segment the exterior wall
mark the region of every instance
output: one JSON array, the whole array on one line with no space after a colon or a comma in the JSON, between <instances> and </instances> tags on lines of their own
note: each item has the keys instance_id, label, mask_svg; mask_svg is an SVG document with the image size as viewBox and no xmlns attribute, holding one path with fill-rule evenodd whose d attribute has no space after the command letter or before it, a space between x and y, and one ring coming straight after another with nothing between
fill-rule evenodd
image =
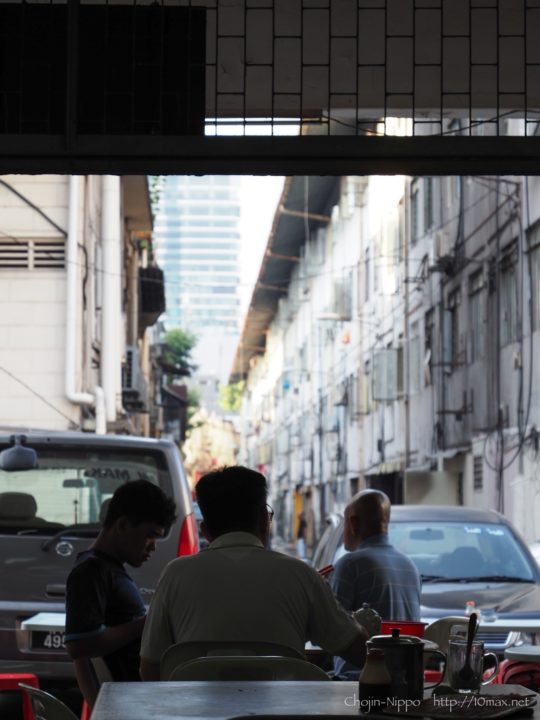
<instances>
[{"instance_id":1,"label":"exterior wall","mask_svg":"<svg viewBox=\"0 0 540 720\"><path fill-rule=\"evenodd\" d=\"M355 319L358 314L358 266L360 254L360 207L365 183L363 179L343 178L342 202L334 207L330 222L311 235L293 272L286 297L280 301L278 311L268 330L265 354L252 362L244 394L242 460L266 473L269 479L278 533L290 540L294 537L297 514L303 508L308 521L307 546L313 545L321 530L328 512L343 508L350 486L359 473L359 416L357 398L358 355L360 339L359 327Z\"/></svg>"},{"instance_id":2,"label":"exterior wall","mask_svg":"<svg viewBox=\"0 0 540 720\"><path fill-rule=\"evenodd\" d=\"M514 523L529 542L540 538L540 397L539 393L540 313L540 179L516 177L371 177L360 179L342 178L341 193L330 221L318 240L325 253L314 253L314 237L309 240L272 324L268 329L266 353L251 363L244 409L247 420L243 444L245 459L269 473L274 505L281 509L280 533L293 538L296 514L302 507L313 515L314 535L319 534L326 514L342 509L353 492L367 485L392 491L394 502L468 505L498 509ZM337 279L346 276L354 300L349 321L334 313L332 290ZM363 188L353 212L344 211L349 180Z\"/></svg>"},{"instance_id":3,"label":"exterior wall","mask_svg":"<svg viewBox=\"0 0 540 720\"><path fill-rule=\"evenodd\" d=\"M103 267L102 228L102 177L85 175L80 183L79 206L79 225L76 260L67 261L67 245L70 181L68 176L45 175L41 176L5 176L0 179L0 213L2 217L2 237L0 241L0 384L0 425L62 430L80 428L92 431L96 428L94 405L77 405L67 398L65 381L66 313L68 268L76 274L77 297L75 303L75 391L95 395L96 387L101 385L102 332L104 279L108 269ZM118 390L115 394L116 420L109 424L108 431L148 432L148 424L136 417L128 418L122 407L120 380L121 366L126 345L138 343L137 320L138 305L137 272L140 256L137 246L132 243L132 229L126 228L124 208L118 205L120 244L122 278L116 279L121 316L115 318L118 340L117 358ZM143 336L139 343L142 360L148 372L148 344ZM144 195L144 185L137 191Z\"/></svg>"},{"instance_id":4,"label":"exterior wall","mask_svg":"<svg viewBox=\"0 0 540 720\"><path fill-rule=\"evenodd\" d=\"M69 403L65 396L64 376L65 318L66 289L65 268L38 267L31 269L24 267L8 267L4 256L0 273L0 325L2 336L0 347L0 394L2 398L0 417L0 424L10 426L67 429L72 421L76 426L79 422L79 408ZM0 213L2 217L2 234L6 240L22 246L29 240L52 239L63 242L63 235L35 210L4 186L0 185ZM6 176L2 179L35 204L61 228L67 230L68 202L68 178L57 176Z\"/></svg>"}]
</instances>

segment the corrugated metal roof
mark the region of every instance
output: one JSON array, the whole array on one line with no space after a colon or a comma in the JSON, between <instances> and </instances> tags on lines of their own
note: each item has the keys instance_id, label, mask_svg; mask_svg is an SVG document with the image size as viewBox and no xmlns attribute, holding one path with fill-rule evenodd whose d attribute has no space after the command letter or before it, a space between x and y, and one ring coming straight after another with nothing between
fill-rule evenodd
<instances>
[{"instance_id":1,"label":"corrugated metal roof","mask_svg":"<svg viewBox=\"0 0 540 720\"><path fill-rule=\"evenodd\" d=\"M279 299L287 296L292 270L300 258L302 246L306 243L307 227L311 231L328 223L332 207L337 201L340 182L341 178L332 176L300 176L286 179L283 192L275 214L271 231L257 280L255 285L231 371L230 381L235 382L246 377L252 357L264 353L266 345L266 332L277 312Z\"/></svg>"}]
</instances>

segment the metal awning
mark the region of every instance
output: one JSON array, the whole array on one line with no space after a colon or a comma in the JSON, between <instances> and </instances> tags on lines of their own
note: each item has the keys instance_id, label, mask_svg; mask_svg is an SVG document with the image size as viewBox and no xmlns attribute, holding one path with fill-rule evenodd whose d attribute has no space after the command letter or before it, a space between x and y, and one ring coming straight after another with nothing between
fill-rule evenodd
<instances>
[{"instance_id":1,"label":"metal awning","mask_svg":"<svg viewBox=\"0 0 540 720\"><path fill-rule=\"evenodd\" d=\"M264 353L266 348L266 333L277 311L280 298L287 297L292 270L300 260L301 250L306 241L306 234L329 222L331 208L337 201L340 183L340 177L300 176L286 179L283 192L276 212L258 278L255 285L231 371L231 383L247 377L250 361L253 357ZM307 207L305 202L306 193L308 198Z\"/></svg>"}]
</instances>

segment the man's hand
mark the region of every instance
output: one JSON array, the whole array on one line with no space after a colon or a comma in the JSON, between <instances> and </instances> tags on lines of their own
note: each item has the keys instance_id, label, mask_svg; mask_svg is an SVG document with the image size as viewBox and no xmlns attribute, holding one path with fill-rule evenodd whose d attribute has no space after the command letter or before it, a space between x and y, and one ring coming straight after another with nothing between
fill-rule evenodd
<instances>
[{"instance_id":1,"label":"man's hand","mask_svg":"<svg viewBox=\"0 0 540 720\"><path fill-rule=\"evenodd\" d=\"M334 566L331 564L329 564L318 570L318 574L325 579L326 579L331 575L334 570Z\"/></svg>"},{"instance_id":2,"label":"man's hand","mask_svg":"<svg viewBox=\"0 0 540 720\"><path fill-rule=\"evenodd\" d=\"M367 631L362 626L358 625L359 630L361 630L361 634L355 638L355 640L347 647L344 650L336 653L341 657L348 662L358 667L362 667L364 665L366 656L366 641L369 637Z\"/></svg>"}]
</instances>

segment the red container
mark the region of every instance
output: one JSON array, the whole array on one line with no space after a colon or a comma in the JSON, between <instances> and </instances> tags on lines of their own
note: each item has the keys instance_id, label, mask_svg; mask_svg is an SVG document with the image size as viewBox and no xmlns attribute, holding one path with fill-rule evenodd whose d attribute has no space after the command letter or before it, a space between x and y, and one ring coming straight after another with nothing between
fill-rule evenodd
<instances>
[{"instance_id":1,"label":"red container","mask_svg":"<svg viewBox=\"0 0 540 720\"><path fill-rule=\"evenodd\" d=\"M397 628L402 635L410 635L418 637L423 637L425 628L427 623L408 621L394 621L391 620L387 621L382 621L380 633L382 635L392 635L392 629Z\"/></svg>"}]
</instances>

